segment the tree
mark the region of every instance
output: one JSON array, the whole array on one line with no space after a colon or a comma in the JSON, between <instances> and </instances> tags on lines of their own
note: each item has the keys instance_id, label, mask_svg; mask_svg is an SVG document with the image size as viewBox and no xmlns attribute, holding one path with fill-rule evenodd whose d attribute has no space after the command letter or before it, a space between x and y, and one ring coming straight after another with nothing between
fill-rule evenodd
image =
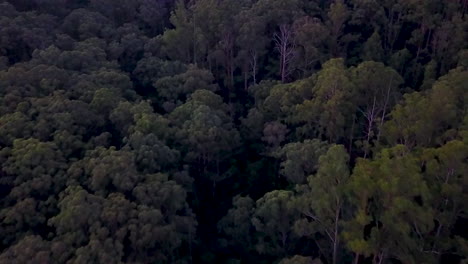
<instances>
[{"instance_id":1,"label":"tree","mask_svg":"<svg viewBox=\"0 0 468 264\"><path fill-rule=\"evenodd\" d=\"M269 122L264 125L263 134L262 140L273 150L274 150L279 147L281 143L285 141L286 137L286 135L289 131L286 126L279 122Z\"/></svg>"},{"instance_id":2,"label":"tree","mask_svg":"<svg viewBox=\"0 0 468 264\"><path fill-rule=\"evenodd\" d=\"M352 80L355 84L354 98L357 108L358 124L364 122L365 124L363 128L364 132L359 132L364 138L363 142L364 154L364 159L368 154L371 141L374 137L378 141L380 137L383 124L386 119L388 114L398 99L399 95L399 87L403 81L399 74L392 69L384 66L384 64L370 61L361 63L355 68L351 69Z\"/></svg>"},{"instance_id":3,"label":"tree","mask_svg":"<svg viewBox=\"0 0 468 264\"><path fill-rule=\"evenodd\" d=\"M257 200L252 222L258 235L258 241L255 249L261 254L272 254L277 256L286 254L290 248L294 246L293 240L294 234L292 229L294 221L297 216L297 212L293 204L293 191L276 190L265 194L263 197Z\"/></svg>"},{"instance_id":4,"label":"tree","mask_svg":"<svg viewBox=\"0 0 468 264\"><path fill-rule=\"evenodd\" d=\"M421 243L420 236L432 230L432 211L429 205L429 189L422 176L418 161L413 155L409 153L405 146L399 145L393 148L383 149L374 160L358 159L347 187L349 200L355 209L352 218L344 224L343 237L348 248L355 253L355 259L357 263L359 256L372 257L373 263L382 263L391 257L406 263L418 263L425 261Z\"/></svg>"},{"instance_id":5,"label":"tree","mask_svg":"<svg viewBox=\"0 0 468 264\"><path fill-rule=\"evenodd\" d=\"M161 34L168 25L171 10L173 9L175 4L174 1L164 0L165 1L155 0L139 0L138 14L136 18L149 27L149 33L153 35L157 35Z\"/></svg>"},{"instance_id":6,"label":"tree","mask_svg":"<svg viewBox=\"0 0 468 264\"><path fill-rule=\"evenodd\" d=\"M197 58L195 38L194 25L192 19L192 13L185 5L183 1L178 1L174 10L171 12L170 21L174 28L166 30L161 37L164 44L163 50L168 57L174 60L178 60L185 63L197 63Z\"/></svg>"},{"instance_id":7,"label":"tree","mask_svg":"<svg viewBox=\"0 0 468 264\"><path fill-rule=\"evenodd\" d=\"M379 62L383 61L384 57L384 51L382 47L381 37L377 31L374 31L374 32L364 44L363 47L363 60L368 61L374 61Z\"/></svg>"},{"instance_id":8,"label":"tree","mask_svg":"<svg viewBox=\"0 0 468 264\"><path fill-rule=\"evenodd\" d=\"M210 71L200 69L190 64L186 72L180 74L159 78L152 84L156 89L158 96L164 101L162 104L165 110L169 111L185 102L190 94L201 89L208 90L214 92L220 88L214 83L214 77Z\"/></svg>"},{"instance_id":9,"label":"tree","mask_svg":"<svg viewBox=\"0 0 468 264\"><path fill-rule=\"evenodd\" d=\"M424 149L421 159L425 167L424 177L427 181L431 194L430 204L434 211L434 232L427 233L424 239L424 251L434 255L440 261L441 255L445 252L450 252L453 247L456 247L456 241L451 235L449 230L452 230L458 218L466 216L462 208L466 208L466 204L468 192L466 188L467 182L466 172L468 168L465 161L468 156L468 150L466 144L458 140L453 140L438 148Z\"/></svg>"},{"instance_id":10,"label":"tree","mask_svg":"<svg viewBox=\"0 0 468 264\"><path fill-rule=\"evenodd\" d=\"M246 255L249 251L253 244L251 232L253 227L251 221L255 208L255 202L249 197L235 196L232 201L233 208L229 209L228 213L218 222L218 231L226 236L225 243L235 248L237 252L240 252L242 256Z\"/></svg>"},{"instance_id":11,"label":"tree","mask_svg":"<svg viewBox=\"0 0 468 264\"><path fill-rule=\"evenodd\" d=\"M313 72L317 65L322 63L329 59L329 55L326 48L328 44L329 32L324 24L319 18L306 16L295 21L293 26L294 28L294 42L296 45L296 49L293 63L295 67L302 71L302 77L308 77Z\"/></svg>"},{"instance_id":12,"label":"tree","mask_svg":"<svg viewBox=\"0 0 468 264\"><path fill-rule=\"evenodd\" d=\"M248 10L243 10L236 16L236 22L241 26L237 26L239 29L239 35L237 38L237 45L240 48L238 57L242 60L242 68L244 72L244 88L248 87L247 81L250 75L253 85L257 85L258 81L257 77L261 64L261 59L267 52L266 48L268 41L268 39L265 33L266 22L264 17L255 15L251 8Z\"/></svg>"},{"instance_id":13,"label":"tree","mask_svg":"<svg viewBox=\"0 0 468 264\"><path fill-rule=\"evenodd\" d=\"M297 184L304 183L308 176L315 173L319 166L319 157L326 152L328 147L326 143L315 139L311 140L306 140L303 142L291 143L287 144L275 153L275 155L283 160L281 163L281 175L287 178L291 182Z\"/></svg>"},{"instance_id":14,"label":"tree","mask_svg":"<svg viewBox=\"0 0 468 264\"><path fill-rule=\"evenodd\" d=\"M113 27L111 22L104 16L100 13L85 9L74 9L64 20L62 26L62 30L73 38L79 40L83 40L88 39L94 37L101 37L106 38L112 29Z\"/></svg>"},{"instance_id":15,"label":"tree","mask_svg":"<svg viewBox=\"0 0 468 264\"><path fill-rule=\"evenodd\" d=\"M191 163L195 163L204 176L210 179L213 185L213 197L215 193L216 182L223 180L226 176L221 173L220 168L220 164L223 160L227 159L238 146L240 138L231 118L227 113L227 105L223 103L221 97L207 90L196 90L186 103L176 108L169 116L170 121L180 129L177 132L174 136L179 141L181 151L184 155L185 160Z\"/></svg>"},{"instance_id":16,"label":"tree","mask_svg":"<svg viewBox=\"0 0 468 264\"><path fill-rule=\"evenodd\" d=\"M161 171L165 171L171 167L176 167L180 157L179 151L170 148L160 141L156 135L152 133L146 135L139 131L137 131L131 135L128 141L127 145L135 155L135 162L139 171L146 173L155 173Z\"/></svg>"},{"instance_id":17,"label":"tree","mask_svg":"<svg viewBox=\"0 0 468 264\"><path fill-rule=\"evenodd\" d=\"M18 112L14 112L14 113L2 115L0 118L0 143L5 146L11 146L14 140L20 138L24 138L30 135L32 130L30 121L28 117L24 113Z\"/></svg>"},{"instance_id":18,"label":"tree","mask_svg":"<svg viewBox=\"0 0 468 264\"><path fill-rule=\"evenodd\" d=\"M303 101L305 102L296 106L296 114L295 121L299 123L306 123L306 126L314 130L313 132L305 131L303 133L311 134L319 137L323 137L327 139L331 142L335 142L341 139L345 136L345 129L352 123L351 116L347 114L352 110L352 92L354 89L353 84L350 79L349 73L343 64L344 59L331 59L324 64L322 70L317 74L312 91L312 99Z\"/></svg>"},{"instance_id":19,"label":"tree","mask_svg":"<svg viewBox=\"0 0 468 264\"><path fill-rule=\"evenodd\" d=\"M275 33L274 38L276 48L279 53L280 57L280 74L282 83L286 82L286 78L290 75L291 71L290 66L291 63L294 58L295 54L294 32L292 28L287 25L283 24L279 26L279 33Z\"/></svg>"},{"instance_id":20,"label":"tree","mask_svg":"<svg viewBox=\"0 0 468 264\"><path fill-rule=\"evenodd\" d=\"M331 3L330 8L328 12L328 16L329 20L328 23L329 29L331 33L330 44L331 53L333 57L337 57L341 56L340 43L339 39L341 36L344 29L344 25L349 17L349 11L345 3L341 0L337 0L333 2L335 3Z\"/></svg>"},{"instance_id":21,"label":"tree","mask_svg":"<svg viewBox=\"0 0 468 264\"><path fill-rule=\"evenodd\" d=\"M409 94L405 94L403 102L397 105L390 114L391 119L384 124L384 135L387 142L391 144L403 144L411 149L416 146L425 147L429 147L442 142L447 139L452 139L453 135L462 123L464 108L466 97L462 87L466 87L467 78L464 69L458 68L438 80L429 91Z\"/></svg>"},{"instance_id":22,"label":"tree","mask_svg":"<svg viewBox=\"0 0 468 264\"><path fill-rule=\"evenodd\" d=\"M327 152L319 158L318 170L315 175L311 175L307 178L308 184L297 187L299 194L297 200L297 208L302 213L303 217L295 223L295 230L300 235L311 236L318 240L316 233L323 235L330 244L330 246L320 248L327 257L331 255L332 263L338 263L338 256L340 245L341 222L343 212L346 205L345 189L349 180L349 169L348 167L349 157L345 149L342 145L334 145L329 148ZM327 249L331 248L330 253Z\"/></svg>"},{"instance_id":23,"label":"tree","mask_svg":"<svg viewBox=\"0 0 468 264\"><path fill-rule=\"evenodd\" d=\"M179 74L183 73L187 69L186 65L176 61L163 60L157 57L152 56L148 56L138 61L137 65L133 72L133 74L140 84L141 85L148 89L158 80L162 78Z\"/></svg>"},{"instance_id":24,"label":"tree","mask_svg":"<svg viewBox=\"0 0 468 264\"><path fill-rule=\"evenodd\" d=\"M0 255L0 263L9 263L16 264L25 263L29 264L38 263L51 263L51 251L49 243L38 236L27 236L13 246L11 247Z\"/></svg>"},{"instance_id":25,"label":"tree","mask_svg":"<svg viewBox=\"0 0 468 264\"><path fill-rule=\"evenodd\" d=\"M467 0L319 0L133 0L0 0L0 263L49 263L53 264L118 263L322 263L361 263L466 263L468 244L464 225L467 221L467 188L468 100Z\"/></svg>"},{"instance_id":26,"label":"tree","mask_svg":"<svg viewBox=\"0 0 468 264\"><path fill-rule=\"evenodd\" d=\"M57 229L57 240L70 245L68 257L71 263L81 263L109 261L116 263L123 263L125 252L132 252L125 257L132 262L150 262L155 261L169 264L175 257L176 251L192 241L196 223L192 214L185 201L186 195L184 190L173 181L169 181L165 174L149 175L132 190L133 197L130 202L122 193L111 193L103 197L90 193L78 186L71 186L65 190L59 203L60 213L49 220L49 224ZM158 249L156 254L153 253Z\"/></svg>"},{"instance_id":27,"label":"tree","mask_svg":"<svg viewBox=\"0 0 468 264\"><path fill-rule=\"evenodd\" d=\"M49 215L54 213L56 209L56 200L54 196L61 192L65 186L68 180L65 172L67 168L67 164L62 154L55 144L51 142L42 142L33 138L27 139L18 139L14 140L12 148L6 148L1 151L2 157L8 157L2 161L1 176L2 185L5 187L5 193L2 197L1 203L0 218L3 224L0 229L0 233L2 237L2 245L6 245L19 240L31 230L38 229L46 229L46 222Z\"/></svg>"},{"instance_id":28,"label":"tree","mask_svg":"<svg viewBox=\"0 0 468 264\"><path fill-rule=\"evenodd\" d=\"M89 152L82 160L75 164L74 170L76 174L70 175L71 181L75 181L77 183L82 183L95 193L103 195L110 193L110 190L116 190L120 192L127 192L132 190L143 177L143 175L139 174L136 169L134 153L123 150L116 150L114 146L108 149L99 147L94 150Z\"/></svg>"}]
</instances>

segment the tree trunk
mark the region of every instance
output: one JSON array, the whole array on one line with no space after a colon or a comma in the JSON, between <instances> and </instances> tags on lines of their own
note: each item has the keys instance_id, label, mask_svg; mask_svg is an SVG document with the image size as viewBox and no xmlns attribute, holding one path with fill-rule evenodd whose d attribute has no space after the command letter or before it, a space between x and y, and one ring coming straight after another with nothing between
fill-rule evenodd
<instances>
[{"instance_id":1,"label":"tree trunk","mask_svg":"<svg viewBox=\"0 0 468 264\"><path fill-rule=\"evenodd\" d=\"M230 32L226 32L223 36L223 40L221 42L222 47L224 55L224 67L225 67L227 83L229 88L232 89L234 84L234 73L233 56L234 50L233 52L234 46L233 48L234 42L233 37L231 33Z\"/></svg>"},{"instance_id":2,"label":"tree trunk","mask_svg":"<svg viewBox=\"0 0 468 264\"><path fill-rule=\"evenodd\" d=\"M366 142L367 144L365 149L364 158L366 158L368 153L368 147L370 144L371 135L374 121L375 117L376 100L376 96L375 95L373 99L373 103L370 113L368 110L367 112L366 117L368 121L368 125L366 138Z\"/></svg>"},{"instance_id":3,"label":"tree trunk","mask_svg":"<svg viewBox=\"0 0 468 264\"><path fill-rule=\"evenodd\" d=\"M256 78L257 60L257 52L255 50L251 50L250 53L251 60L250 61L251 66L252 70L252 73L253 83L256 84Z\"/></svg>"},{"instance_id":4,"label":"tree trunk","mask_svg":"<svg viewBox=\"0 0 468 264\"><path fill-rule=\"evenodd\" d=\"M339 236L338 224L341 206L338 206L338 207L335 212L335 216L334 231L333 250L333 256L332 263L335 264L337 263L337 256L339 240Z\"/></svg>"},{"instance_id":5,"label":"tree trunk","mask_svg":"<svg viewBox=\"0 0 468 264\"><path fill-rule=\"evenodd\" d=\"M247 92L248 88L248 72L246 71L244 71L244 90L246 90Z\"/></svg>"},{"instance_id":6,"label":"tree trunk","mask_svg":"<svg viewBox=\"0 0 468 264\"><path fill-rule=\"evenodd\" d=\"M280 73L282 83L286 82L286 79L290 73L289 70L289 66L294 56L293 30L289 25L282 24L280 26L280 30L279 34L275 32L274 38L275 44L278 51L280 55Z\"/></svg>"},{"instance_id":7,"label":"tree trunk","mask_svg":"<svg viewBox=\"0 0 468 264\"><path fill-rule=\"evenodd\" d=\"M359 262L359 256L360 256L357 252L354 259L354 264L358 264Z\"/></svg>"},{"instance_id":8,"label":"tree trunk","mask_svg":"<svg viewBox=\"0 0 468 264\"><path fill-rule=\"evenodd\" d=\"M196 35L195 37L196 31L196 24L195 15L193 18L193 48L192 46L193 50L193 64L196 65L197 65L197 59L196 42Z\"/></svg>"},{"instance_id":9,"label":"tree trunk","mask_svg":"<svg viewBox=\"0 0 468 264\"><path fill-rule=\"evenodd\" d=\"M351 155L352 150L352 146L354 137L353 138L354 130L355 123L356 117L355 113L353 116L353 120L351 128L350 136L349 139L349 144L348 151Z\"/></svg>"},{"instance_id":10,"label":"tree trunk","mask_svg":"<svg viewBox=\"0 0 468 264\"><path fill-rule=\"evenodd\" d=\"M387 92L384 104L382 111L382 114L379 127L378 130L377 141L381 140L380 139L382 129L384 121L386 114L386 110L387 108L390 95L391 88L393 80L393 74L392 76L389 83L387 90Z\"/></svg>"}]
</instances>

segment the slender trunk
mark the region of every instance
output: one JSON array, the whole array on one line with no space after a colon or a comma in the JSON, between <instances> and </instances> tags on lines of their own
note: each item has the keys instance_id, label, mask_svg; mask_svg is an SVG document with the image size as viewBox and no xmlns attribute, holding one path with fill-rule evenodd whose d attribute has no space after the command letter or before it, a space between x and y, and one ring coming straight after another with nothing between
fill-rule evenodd
<instances>
[{"instance_id":1,"label":"slender trunk","mask_svg":"<svg viewBox=\"0 0 468 264\"><path fill-rule=\"evenodd\" d=\"M256 63L256 57L254 60L253 76L253 83L255 84L257 83L256 78L256 66L257 68Z\"/></svg>"},{"instance_id":2,"label":"slender trunk","mask_svg":"<svg viewBox=\"0 0 468 264\"><path fill-rule=\"evenodd\" d=\"M420 53L421 49L421 45L418 45L418 48L416 54L415 60L417 63Z\"/></svg>"},{"instance_id":3,"label":"slender trunk","mask_svg":"<svg viewBox=\"0 0 468 264\"><path fill-rule=\"evenodd\" d=\"M424 44L424 37L426 32L426 28L424 24L422 23L421 22L420 30L422 31L422 35L423 37L422 41L418 43L418 47L415 60L417 62L418 59L422 48L421 46Z\"/></svg>"},{"instance_id":4,"label":"slender trunk","mask_svg":"<svg viewBox=\"0 0 468 264\"><path fill-rule=\"evenodd\" d=\"M340 207L339 205L335 212L335 217L334 230L333 249L333 256L332 263L335 264L337 263L337 256L339 240L338 233L339 232L338 228L338 224L340 212L341 205Z\"/></svg>"},{"instance_id":5,"label":"slender trunk","mask_svg":"<svg viewBox=\"0 0 468 264\"><path fill-rule=\"evenodd\" d=\"M426 40L425 47L423 48L427 48L429 44L432 34L433 29L432 31L432 29L429 29L428 35Z\"/></svg>"},{"instance_id":6,"label":"slender trunk","mask_svg":"<svg viewBox=\"0 0 468 264\"><path fill-rule=\"evenodd\" d=\"M373 263L376 264L381 264L383 262L384 256L384 252L383 251L379 252L380 253L374 255L373 258Z\"/></svg>"},{"instance_id":7,"label":"slender trunk","mask_svg":"<svg viewBox=\"0 0 468 264\"><path fill-rule=\"evenodd\" d=\"M384 259L384 252L381 252L380 256L379 254L379 260L378 264L382 264L382 263Z\"/></svg>"},{"instance_id":8,"label":"slender trunk","mask_svg":"<svg viewBox=\"0 0 468 264\"><path fill-rule=\"evenodd\" d=\"M281 80L284 84L289 73L289 65L294 55L293 31L292 27L282 24L284 25L280 25L280 30L279 34L275 32L274 38L275 44L280 56L280 72Z\"/></svg>"},{"instance_id":9,"label":"slender trunk","mask_svg":"<svg viewBox=\"0 0 468 264\"><path fill-rule=\"evenodd\" d=\"M194 15L193 22L193 64L196 65L197 65L197 59L196 42L196 36L195 38L196 32L196 22L195 17Z\"/></svg>"},{"instance_id":10,"label":"slender trunk","mask_svg":"<svg viewBox=\"0 0 468 264\"><path fill-rule=\"evenodd\" d=\"M283 232L282 233L282 248L284 253L286 254L286 246L287 234Z\"/></svg>"},{"instance_id":11,"label":"slender trunk","mask_svg":"<svg viewBox=\"0 0 468 264\"><path fill-rule=\"evenodd\" d=\"M354 129L356 117L355 113L353 116L353 121L352 123L350 135L349 142L348 152L351 153L352 151L353 139L354 133Z\"/></svg>"},{"instance_id":12,"label":"slender trunk","mask_svg":"<svg viewBox=\"0 0 468 264\"><path fill-rule=\"evenodd\" d=\"M436 245L435 245L438 238L439 237L442 230L443 225L441 221L439 221L439 225L435 236L435 240L432 249L433 252L435 249ZM449 169L449 170L446 175L446 177L444 183L447 184L448 184L449 181L451 176L453 175L454 171L453 169ZM447 207L448 203L448 198L445 198L445 199L442 211L445 211Z\"/></svg>"},{"instance_id":13,"label":"slender trunk","mask_svg":"<svg viewBox=\"0 0 468 264\"><path fill-rule=\"evenodd\" d=\"M244 74L244 90L248 90L248 73L245 69Z\"/></svg>"},{"instance_id":14,"label":"slender trunk","mask_svg":"<svg viewBox=\"0 0 468 264\"><path fill-rule=\"evenodd\" d=\"M285 58L283 54L281 57L281 63L280 61L281 67L281 80L284 84L285 80L285 75L286 71L285 62Z\"/></svg>"},{"instance_id":15,"label":"slender trunk","mask_svg":"<svg viewBox=\"0 0 468 264\"><path fill-rule=\"evenodd\" d=\"M439 225L437 229L437 231L435 236L435 240L431 251L434 252L434 251L436 247L436 242L438 238L439 237L442 230L443 224L442 225L441 221L439 221Z\"/></svg>"},{"instance_id":16,"label":"slender trunk","mask_svg":"<svg viewBox=\"0 0 468 264\"><path fill-rule=\"evenodd\" d=\"M389 83L387 90L387 94L385 100L383 109L382 114L378 131L377 140L378 141L379 141L381 134L381 132L383 125L386 113L386 110L387 108L390 95L391 88L393 80L393 74L392 76Z\"/></svg>"},{"instance_id":17,"label":"slender trunk","mask_svg":"<svg viewBox=\"0 0 468 264\"><path fill-rule=\"evenodd\" d=\"M224 55L224 65L227 83L227 85L231 90L233 87L234 78L233 75L234 71L233 60L233 37L231 33L227 32L223 34L223 38L221 42Z\"/></svg>"},{"instance_id":18,"label":"slender trunk","mask_svg":"<svg viewBox=\"0 0 468 264\"><path fill-rule=\"evenodd\" d=\"M251 59L250 63L251 65L252 71L253 83L256 84L256 76L257 60L257 52L252 50L250 53Z\"/></svg>"},{"instance_id":19,"label":"slender trunk","mask_svg":"<svg viewBox=\"0 0 468 264\"><path fill-rule=\"evenodd\" d=\"M368 148L370 144L371 134L375 116L375 110L376 100L376 96L374 96L372 108L370 112L370 113L367 114L368 126L366 141L367 143L365 147L364 159L365 157L366 159L368 152Z\"/></svg>"},{"instance_id":20,"label":"slender trunk","mask_svg":"<svg viewBox=\"0 0 468 264\"><path fill-rule=\"evenodd\" d=\"M359 258L360 254L356 253L355 256L354 260L354 264L358 264L359 262Z\"/></svg>"}]
</instances>

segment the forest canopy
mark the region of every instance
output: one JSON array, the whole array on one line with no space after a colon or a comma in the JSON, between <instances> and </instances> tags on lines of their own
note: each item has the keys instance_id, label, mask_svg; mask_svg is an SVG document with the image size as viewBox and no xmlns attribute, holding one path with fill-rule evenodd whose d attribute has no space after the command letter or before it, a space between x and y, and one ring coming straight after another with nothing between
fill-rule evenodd
<instances>
[{"instance_id":1,"label":"forest canopy","mask_svg":"<svg viewBox=\"0 0 468 264\"><path fill-rule=\"evenodd\" d=\"M216 263L305 264L365 264L468 263L468 0L81 0L0 0L0 264Z\"/></svg>"}]
</instances>

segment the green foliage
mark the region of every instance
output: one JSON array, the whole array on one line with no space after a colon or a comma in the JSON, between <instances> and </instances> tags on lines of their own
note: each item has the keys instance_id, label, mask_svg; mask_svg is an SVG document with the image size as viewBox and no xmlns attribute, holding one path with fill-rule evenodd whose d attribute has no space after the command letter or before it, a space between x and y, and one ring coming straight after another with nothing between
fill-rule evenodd
<instances>
[{"instance_id":1,"label":"green foliage","mask_svg":"<svg viewBox=\"0 0 468 264\"><path fill-rule=\"evenodd\" d=\"M344 65L343 59L333 59L328 61L323 65L323 69L317 73L317 80L312 90L313 98L297 105L294 120L300 123L306 123L301 131L304 135L309 136L323 137L327 139L331 142L335 142L341 139L345 136L345 128L351 117L346 114L353 110L351 98L352 98L353 85L348 72Z\"/></svg>"},{"instance_id":2,"label":"green foliage","mask_svg":"<svg viewBox=\"0 0 468 264\"><path fill-rule=\"evenodd\" d=\"M292 143L287 144L281 149L274 154L285 160L281 164L281 169L280 173L290 181L293 183L302 183L306 180L307 176L316 172L318 168L319 157L326 152L327 146L325 142L315 139L313 140L305 140L304 142Z\"/></svg>"},{"instance_id":3,"label":"green foliage","mask_svg":"<svg viewBox=\"0 0 468 264\"><path fill-rule=\"evenodd\" d=\"M258 235L258 241L255 248L260 254L268 254L279 255L286 254L290 248L294 245L295 237L292 229L295 218L297 218L298 212L294 206L293 193L292 191L276 190L266 194L256 202L256 207L252 218L252 222Z\"/></svg>"},{"instance_id":4,"label":"green foliage","mask_svg":"<svg viewBox=\"0 0 468 264\"><path fill-rule=\"evenodd\" d=\"M220 220L218 224L218 228L219 232L225 235L226 239L223 241L226 245L233 246L240 249L239 251L243 251L248 252L252 246L253 241L252 240L251 233L252 225L251 221L255 208L254 209L255 202L249 197L245 197L237 196L233 198L233 208L229 209L228 213Z\"/></svg>"},{"instance_id":5,"label":"green foliage","mask_svg":"<svg viewBox=\"0 0 468 264\"><path fill-rule=\"evenodd\" d=\"M456 136L458 128L461 124L466 106L467 99L465 90L467 82L466 71L461 68L457 68L447 75L442 77L435 83L431 89L425 92L418 92L410 94L405 94L403 102L397 105L391 113L391 119L384 124L386 140L391 144L403 144L408 147L412 148L416 146L427 147L442 143L447 140L454 139Z\"/></svg>"},{"instance_id":6,"label":"green foliage","mask_svg":"<svg viewBox=\"0 0 468 264\"><path fill-rule=\"evenodd\" d=\"M468 138L467 1L413 0L315 0L199 0L195 1L151 0L0 0L0 263L69 263L177 263L358 263L467 263Z\"/></svg>"},{"instance_id":7,"label":"green foliage","mask_svg":"<svg viewBox=\"0 0 468 264\"><path fill-rule=\"evenodd\" d=\"M425 260L425 255L421 250L421 245L424 241L420 236L431 231L433 227L432 216L433 212L428 203L431 194L427 184L423 181L423 177L417 160L402 144L392 148L383 150L372 160L359 159L355 167L348 188L349 200L356 209L352 219L345 224L343 235L349 249L359 255L372 256L379 261L383 261L388 258L395 258L406 263L418 263Z\"/></svg>"},{"instance_id":8,"label":"green foliage","mask_svg":"<svg viewBox=\"0 0 468 264\"><path fill-rule=\"evenodd\" d=\"M467 168L466 160L468 156L468 149L466 144L461 141L453 140L438 148L424 149L421 160L425 163L426 168L424 176L428 183L432 196L430 200L430 205L434 212L433 219L437 226L434 233L429 233L427 239L426 247L432 247L431 250L437 252L449 252L452 247L456 247L456 241L449 233L453 228L456 222L459 217L465 217L466 213L462 208L466 208L467 194Z\"/></svg>"},{"instance_id":9,"label":"green foliage","mask_svg":"<svg viewBox=\"0 0 468 264\"><path fill-rule=\"evenodd\" d=\"M299 186L297 188L298 193L297 204L298 209L304 217L297 221L294 226L296 234L303 236L310 236L315 238L317 243L321 243L320 235L330 242L320 247L323 254L337 264L338 250L340 246L340 230L342 215L345 205L345 191L349 178L349 169L348 167L349 157L342 145L332 145L324 155L320 156L318 164L318 172L314 175L310 175L307 179L307 185Z\"/></svg>"}]
</instances>

